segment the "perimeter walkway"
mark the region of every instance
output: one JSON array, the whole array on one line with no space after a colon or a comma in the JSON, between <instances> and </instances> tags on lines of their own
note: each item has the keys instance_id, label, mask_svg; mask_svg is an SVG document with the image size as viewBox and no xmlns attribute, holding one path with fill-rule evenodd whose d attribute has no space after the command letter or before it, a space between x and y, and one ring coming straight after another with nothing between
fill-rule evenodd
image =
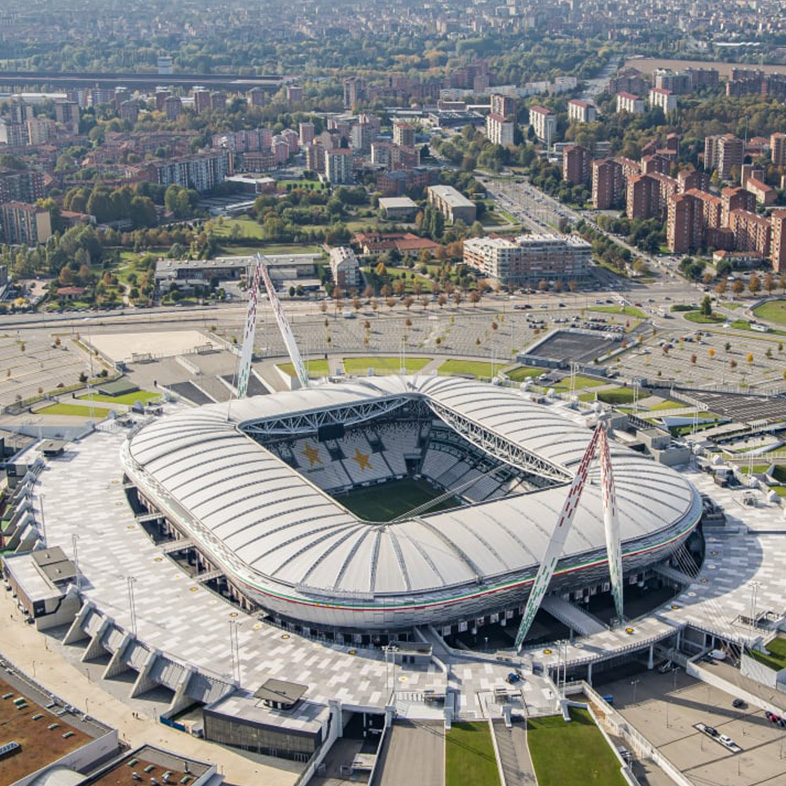
<instances>
[{"instance_id":1,"label":"perimeter walkway","mask_svg":"<svg viewBox=\"0 0 786 786\"><path fill-rule=\"evenodd\" d=\"M10 593L0 589L0 617L3 621L0 654L52 693L105 723L118 729L120 738L133 749L145 743L161 746L175 752L198 759L216 763L228 782L236 784L264 784L268 786L288 786L294 783L303 765L281 759L266 757L247 758L230 749L172 730L136 713L127 705L105 692L98 683L89 679L86 672L78 669L66 660L59 651L59 643L50 640L25 623Z\"/></svg>"},{"instance_id":2,"label":"perimeter walkway","mask_svg":"<svg viewBox=\"0 0 786 786\"><path fill-rule=\"evenodd\" d=\"M396 721L392 727L380 756L379 766L383 775L379 780L379 786L402 786L409 784L420 786L443 786L444 782L445 735L443 722Z\"/></svg>"}]
</instances>

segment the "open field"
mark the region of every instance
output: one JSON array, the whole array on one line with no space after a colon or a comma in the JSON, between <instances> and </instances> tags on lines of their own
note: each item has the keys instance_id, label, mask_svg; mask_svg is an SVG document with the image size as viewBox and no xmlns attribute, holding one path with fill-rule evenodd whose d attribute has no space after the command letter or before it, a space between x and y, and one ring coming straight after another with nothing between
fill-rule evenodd
<instances>
[{"instance_id":1,"label":"open field","mask_svg":"<svg viewBox=\"0 0 786 786\"><path fill-rule=\"evenodd\" d=\"M511 381L518 382L522 382L528 378L534 378L545 372L544 369L535 367L521 366L506 372L506 374Z\"/></svg>"},{"instance_id":2,"label":"open field","mask_svg":"<svg viewBox=\"0 0 786 786\"><path fill-rule=\"evenodd\" d=\"M500 782L497 765L488 723L484 721L454 723L445 738L446 751L445 764L445 786L498 786Z\"/></svg>"},{"instance_id":3,"label":"open field","mask_svg":"<svg viewBox=\"0 0 786 786\"><path fill-rule=\"evenodd\" d=\"M399 357L391 356L367 356L363 357L344 357L343 361L346 374L365 375L369 368L373 368L376 374L384 374L399 373L401 366L401 361ZM421 371L433 358L407 357L404 362L407 373L415 373Z\"/></svg>"},{"instance_id":4,"label":"open field","mask_svg":"<svg viewBox=\"0 0 786 786\"><path fill-rule=\"evenodd\" d=\"M310 377L323 377L329 375L329 365L327 360L321 359L315 359L304 362ZM296 372L292 363L283 363L276 366L290 377L296 377Z\"/></svg>"},{"instance_id":5,"label":"open field","mask_svg":"<svg viewBox=\"0 0 786 786\"><path fill-rule=\"evenodd\" d=\"M36 411L36 414L58 416L73 416L87 418L91 418L91 408L95 417L105 417L110 410L106 407L98 406L91 407L87 401L82 405L62 403L51 404Z\"/></svg>"},{"instance_id":6,"label":"open field","mask_svg":"<svg viewBox=\"0 0 786 786\"><path fill-rule=\"evenodd\" d=\"M441 375L468 375L476 377L487 378L491 377L492 369L492 363L483 361L474 361L454 359L449 359L440 365L438 372ZM500 363L496 368L500 370L503 366Z\"/></svg>"},{"instance_id":7,"label":"open field","mask_svg":"<svg viewBox=\"0 0 786 786\"><path fill-rule=\"evenodd\" d=\"M98 394L94 394L90 397L86 394L77 397L78 400L89 400L91 397L94 402L102 402L112 404L118 404L132 406L139 400L144 404L161 399L161 394L148 391L140 390L136 392L113 396Z\"/></svg>"},{"instance_id":8,"label":"open field","mask_svg":"<svg viewBox=\"0 0 786 786\"><path fill-rule=\"evenodd\" d=\"M575 377L575 390L579 390L585 388L590 388L607 384L609 383L606 381L578 374ZM558 391L569 391L571 386L570 377L569 375L557 383L547 385Z\"/></svg>"},{"instance_id":9,"label":"open field","mask_svg":"<svg viewBox=\"0 0 786 786\"><path fill-rule=\"evenodd\" d=\"M786 326L786 300L777 300L773 301L769 301L756 308L753 312L756 317L762 319Z\"/></svg>"},{"instance_id":10,"label":"open field","mask_svg":"<svg viewBox=\"0 0 786 786\"><path fill-rule=\"evenodd\" d=\"M570 712L572 721L566 724L561 715L527 719L529 749L539 786L622 786L627 783L620 772L620 764L586 710L572 708Z\"/></svg>"},{"instance_id":11,"label":"open field","mask_svg":"<svg viewBox=\"0 0 786 786\"><path fill-rule=\"evenodd\" d=\"M391 521L440 496L441 492L423 480L404 479L384 484L356 489L340 495L334 495L337 500L361 519L368 521ZM425 512L430 513L459 506L458 500L452 497L430 508ZM376 461L383 461L372 453L368 458L371 465Z\"/></svg>"},{"instance_id":12,"label":"open field","mask_svg":"<svg viewBox=\"0 0 786 786\"><path fill-rule=\"evenodd\" d=\"M581 401L589 402L596 400L613 405L629 404L633 402L635 393L634 388L625 388L621 387L608 390L588 393L579 396Z\"/></svg>"}]
</instances>

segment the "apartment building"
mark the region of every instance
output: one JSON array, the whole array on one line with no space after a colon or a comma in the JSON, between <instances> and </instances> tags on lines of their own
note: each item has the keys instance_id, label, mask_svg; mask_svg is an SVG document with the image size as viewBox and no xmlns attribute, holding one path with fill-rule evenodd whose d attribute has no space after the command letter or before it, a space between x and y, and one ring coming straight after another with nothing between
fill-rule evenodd
<instances>
[{"instance_id":1,"label":"apartment building","mask_svg":"<svg viewBox=\"0 0 786 786\"><path fill-rule=\"evenodd\" d=\"M677 110L678 103L676 94L668 89L653 87L649 93L649 102L652 107L657 107L662 109L665 114Z\"/></svg>"},{"instance_id":2,"label":"apartment building","mask_svg":"<svg viewBox=\"0 0 786 786\"><path fill-rule=\"evenodd\" d=\"M10 245L17 245L34 246L41 243L45 243L52 235L50 214L48 210L39 208L33 204L12 201L0 204L0 224L4 242Z\"/></svg>"},{"instance_id":3,"label":"apartment building","mask_svg":"<svg viewBox=\"0 0 786 786\"><path fill-rule=\"evenodd\" d=\"M702 201L693 192L683 194L676 194L670 198L668 205L667 230L667 245L671 253L678 254L685 254L693 252L701 248L703 244L704 234Z\"/></svg>"},{"instance_id":4,"label":"apartment building","mask_svg":"<svg viewBox=\"0 0 786 786\"><path fill-rule=\"evenodd\" d=\"M625 181L621 164L616 159L601 159L592 162L592 202L594 208L604 210L617 208L621 206L625 190Z\"/></svg>"},{"instance_id":5,"label":"apartment building","mask_svg":"<svg viewBox=\"0 0 786 786\"><path fill-rule=\"evenodd\" d=\"M221 150L213 152L151 162L144 167L145 179L167 186L174 184L187 188L192 188L201 193L210 191L224 181L229 172L229 152Z\"/></svg>"},{"instance_id":6,"label":"apartment building","mask_svg":"<svg viewBox=\"0 0 786 786\"><path fill-rule=\"evenodd\" d=\"M631 114L643 114L645 110L644 100L638 96L627 92L622 92L617 94L616 107L618 112L627 112Z\"/></svg>"},{"instance_id":7,"label":"apartment building","mask_svg":"<svg viewBox=\"0 0 786 786\"><path fill-rule=\"evenodd\" d=\"M786 133L779 132L777 133L773 133L770 138L771 160L776 167L786 167Z\"/></svg>"},{"instance_id":8,"label":"apartment building","mask_svg":"<svg viewBox=\"0 0 786 786\"><path fill-rule=\"evenodd\" d=\"M556 131L557 119L555 113L548 109L540 106L534 106L529 108L529 120L537 138L549 148L552 144Z\"/></svg>"},{"instance_id":9,"label":"apartment building","mask_svg":"<svg viewBox=\"0 0 786 786\"><path fill-rule=\"evenodd\" d=\"M56 125L54 121L49 118L40 116L31 118L26 121L27 135L27 140L29 145L33 146L46 144L56 136Z\"/></svg>"},{"instance_id":10,"label":"apartment building","mask_svg":"<svg viewBox=\"0 0 786 786\"><path fill-rule=\"evenodd\" d=\"M515 118L516 110L516 104L514 99L507 95L499 93L492 93L490 97L490 112L503 118Z\"/></svg>"},{"instance_id":11,"label":"apartment building","mask_svg":"<svg viewBox=\"0 0 786 786\"><path fill-rule=\"evenodd\" d=\"M348 247L335 247L330 249L329 262L333 281L340 289L345 290L357 286L360 280L360 270L359 263L354 251Z\"/></svg>"},{"instance_id":12,"label":"apartment building","mask_svg":"<svg viewBox=\"0 0 786 786\"><path fill-rule=\"evenodd\" d=\"M722 207L722 221L724 226L730 226L730 215L733 210L742 210L751 212L755 211L756 205L755 196L744 188L740 187L727 187L722 189L721 193Z\"/></svg>"},{"instance_id":13,"label":"apartment building","mask_svg":"<svg viewBox=\"0 0 786 786\"><path fill-rule=\"evenodd\" d=\"M353 182L352 153L352 149L345 149L338 148L330 150L326 150L324 154L326 179L333 184L349 184Z\"/></svg>"},{"instance_id":14,"label":"apartment building","mask_svg":"<svg viewBox=\"0 0 786 786\"><path fill-rule=\"evenodd\" d=\"M592 180L592 153L588 148L578 145L569 145L563 149L562 170L562 174L564 179L572 185L589 185Z\"/></svg>"},{"instance_id":15,"label":"apartment building","mask_svg":"<svg viewBox=\"0 0 786 786\"><path fill-rule=\"evenodd\" d=\"M448 224L452 224L461 219L467 226L475 222L477 213L476 205L453 187L445 185L432 185L427 188L428 203L440 211Z\"/></svg>"},{"instance_id":16,"label":"apartment building","mask_svg":"<svg viewBox=\"0 0 786 786\"><path fill-rule=\"evenodd\" d=\"M721 180L731 180L733 168L739 173L743 162L744 154L744 144L742 140L730 134L710 136L705 138L704 167L708 173L716 169Z\"/></svg>"},{"instance_id":17,"label":"apartment building","mask_svg":"<svg viewBox=\"0 0 786 786\"><path fill-rule=\"evenodd\" d=\"M44 173L38 170L0 170L0 203L13 202L35 203L38 199L44 199L46 195L44 184Z\"/></svg>"},{"instance_id":18,"label":"apartment building","mask_svg":"<svg viewBox=\"0 0 786 786\"><path fill-rule=\"evenodd\" d=\"M463 261L469 266L479 271L485 276L504 284L517 286L542 280L578 280L586 276L591 260L591 245L577 236L565 236L553 234L520 235L513 240L501 237L473 238L465 240Z\"/></svg>"},{"instance_id":19,"label":"apartment building","mask_svg":"<svg viewBox=\"0 0 786 786\"><path fill-rule=\"evenodd\" d=\"M786 210L774 210L771 216L772 232L772 254L771 258L773 271L779 273L786 272Z\"/></svg>"},{"instance_id":20,"label":"apartment building","mask_svg":"<svg viewBox=\"0 0 786 786\"><path fill-rule=\"evenodd\" d=\"M407 147L414 147L415 143L415 127L408 123L403 121L393 121L393 143L400 146Z\"/></svg>"},{"instance_id":21,"label":"apartment building","mask_svg":"<svg viewBox=\"0 0 786 786\"><path fill-rule=\"evenodd\" d=\"M492 113L486 117L486 135L493 144L505 146L514 144L515 123L511 120L507 120L504 116Z\"/></svg>"},{"instance_id":22,"label":"apartment building","mask_svg":"<svg viewBox=\"0 0 786 786\"><path fill-rule=\"evenodd\" d=\"M708 174L691 167L690 169L680 170L677 175L679 193L684 193L690 190L709 191L710 185L710 178Z\"/></svg>"},{"instance_id":23,"label":"apartment building","mask_svg":"<svg viewBox=\"0 0 786 786\"><path fill-rule=\"evenodd\" d=\"M596 122L597 117L597 109L593 104L579 99L573 99L568 102L568 116L569 122L586 123Z\"/></svg>"},{"instance_id":24,"label":"apartment building","mask_svg":"<svg viewBox=\"0 0 786 786\"><path fill-rule=\"evenodd\" d=\"M182 99L178 96L171 95L166 98L163 103L163 110L168 121L175 121L179 116L183 114L183 108Z\"/></svg>"},{"instance_id":25,"label":"apartment building","mask_svg":"<svg viewBox=\"0 0 786 786\"><path fill-rule=\"evenodd\" d=\"M756 253L763 259L770 258L772 249L772 224L769 218L746 210L735 209L730 212L729 228L733 231L735 249L739 251L751 251Z\"/></svg>"}]
</instances>

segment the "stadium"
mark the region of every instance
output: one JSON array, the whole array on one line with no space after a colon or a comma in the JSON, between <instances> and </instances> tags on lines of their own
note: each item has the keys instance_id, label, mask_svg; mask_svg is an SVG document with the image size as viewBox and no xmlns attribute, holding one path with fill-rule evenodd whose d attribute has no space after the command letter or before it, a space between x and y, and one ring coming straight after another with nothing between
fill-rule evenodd
<instances>
[{"instance_id":1,"label":"stadium","mask_svg":"<svg viewBox=\"0 0 786 786\"><path fill-rule=\"evenodd\" d=\"M519 618L561 510L570 483L593 433L579 415L535 402L519 390L454 378L391 376L333 383L181 411L150 423L130 435L123 448L125 479L134 506L158 516L181 537L191 539L208 565L224 573L247 607L260 606L275 621L328 637L351 631L388 636L416 625L435 624L445 636L480 620L513 624ZM614 442L611 447L625 586L641 585L652 566L669 558L694 531L702 512L702 500L693 485L676 472ZM548 590L577 600L610 589L598 467L593 463L569 536Z\"/></svg>"}]
</instances>

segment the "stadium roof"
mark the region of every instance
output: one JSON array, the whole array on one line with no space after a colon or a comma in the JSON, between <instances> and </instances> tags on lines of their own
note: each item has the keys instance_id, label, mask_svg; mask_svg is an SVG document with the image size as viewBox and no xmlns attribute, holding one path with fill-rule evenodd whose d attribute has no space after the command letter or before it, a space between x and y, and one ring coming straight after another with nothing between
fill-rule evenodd
<instances>
[{"instance_id":1,"label":"stadium roof","mask_svg":"<svg viewBox=\"0 0 786 786\"><path fill-rule=\"evenodd\" d=\"M567 493L565 485L385 524L364 522L242 431L266 419L406 396L419 397L520 445L571 476L587 446L591 431L561 415L556 408L534 404L515 390L454 378L392 376L334 384L191 409L148 424L127 443L124 457L129 474L163 510L170 510L219 562L242 579L264 591L284 585L290 594L364 597L394 594L439 594L462 585L521 575L539 564ZM637 540L697 518L701 503L694 488L676 472L613 442L611 448L622 542ZM584 554L605 548L599 469L594 464L565 547L565 554Z\"/></svg>"}]
</instances>

